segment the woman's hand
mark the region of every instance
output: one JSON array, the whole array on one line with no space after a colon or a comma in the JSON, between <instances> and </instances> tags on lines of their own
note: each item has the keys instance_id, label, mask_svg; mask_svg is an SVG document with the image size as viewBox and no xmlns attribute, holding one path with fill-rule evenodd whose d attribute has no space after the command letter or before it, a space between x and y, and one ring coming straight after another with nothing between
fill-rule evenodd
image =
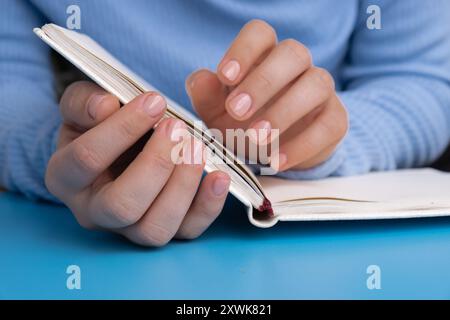
<instances>
[{"instance_id":1,"label":"woman's hand","mask_svg":"<svg viewBox=\"0 0 450 320\"><path fill-rule=\"evenodd\" d=\"M49 162L46 174L46 184L50 192L67 205L72 211L79 223L84 227L106 229L119 233L139 244L149 246L163 246L174 237L191 239L200 235L221 212L231 180L225 173L215 172L208 175L201 181L203 169L203 161L184 161L180 164L173 159L172 150L180 141L184 123L174 119L165 119L158 124L150 139L147 134L162 117L166 106L165 99L156 93L145 93L121 108L117 99L92 83L86 82L79 82L69 86L61 100L60 107L64 122L60 132L58 149ZM198 159L203 150L203 145L197 141L186 139L184 159Z\"/></svg>"},{"instance_id":2,"label":"woman's hand","mask_svg":"<svg viewBox=\"0 0 450 320\"><path fill-rule=\"evenodd\" d=\"M246 129L252 128L258 130L258 135L254 135L254 140L260 147L269 144L279 138L279 151L278 156L279 164L275 168L282 171L289 169L307 169L324 162L333 152L346 133L348 127L347 112L336 94L332 76L325 70L314 66L309 50L303 44L291 39L277 43L277 35L271 26L261 20L254 20L244 26L219 64L216 73L206 70L195 71L187 80L186 88L194 106L202 119L209 127L221 130L224 135L225 129L241 128ZM279 129L279 136L272 134L270 129Z\"/></svg>"}]
</instances>

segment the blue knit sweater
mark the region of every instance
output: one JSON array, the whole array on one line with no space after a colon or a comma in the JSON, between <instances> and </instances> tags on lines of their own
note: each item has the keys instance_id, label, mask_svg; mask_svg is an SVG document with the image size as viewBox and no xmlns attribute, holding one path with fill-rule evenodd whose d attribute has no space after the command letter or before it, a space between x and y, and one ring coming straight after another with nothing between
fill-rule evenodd
<instances>
[{"instance_id":1,"label":"blue knit sweater","mask_svg":"<svg viewBox=\"0 0 450 320\"><path fill-rule=\"evenodd\" d=\"M60 120L54 86L55 81L49 56L50 49L34 36L31 29L50 21L65 27L68 16L66 10L69 5L76 4L81 8L81 32L89 34L118 58L167 95L188 108L190 104L184 89L184 80L188 74L200 67L215 69L227 47L244 24L254 18L264 19L275 27L280 38L295 38L310 48L316 65L326 68L335 78L340 97L348 109L350 117L350 129L347 136L330 159L317 167L306 171L288 172L284 176L299 179L319 178L334 175L351 175L374 171L426 165L437 158L448 144L450 135L450 2L446 0L280 0L276 1L210 0L125 1L91 0L0 0L0 185L35 198L52 199L44 185L44 175L48 159L54 151ZM376 4L381 8L382 30L370 30L366 25L368 5Z\"/></svg>"}]
</instances>

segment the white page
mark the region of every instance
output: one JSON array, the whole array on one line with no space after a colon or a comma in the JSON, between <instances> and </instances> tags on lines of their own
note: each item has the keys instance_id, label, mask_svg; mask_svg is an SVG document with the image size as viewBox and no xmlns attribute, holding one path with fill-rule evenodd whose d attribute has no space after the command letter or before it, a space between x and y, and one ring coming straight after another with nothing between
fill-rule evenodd
<instances>
[{"instance_id":1,"label":"white page","mask_svg":"<svg viewBox=\"0 0 450 320\"><path fill-rule=\"evenodd\" d=\"M143 91L157 91L161 93L161 91L151 85L118 60L95 41L87 35L63 28L54 24L48 24L53 28L54 28L76 43L81 46L100 59L110 65L121 73L125 75L139 87L143 89ZM183 115L183 117L192 121L199 119L167 96L163 94L164 97L172 109L173 108L177 112ZM45 25L42 29L45 30Z\"/></svg>"},{"instance_id":2,"label":"white page","mask_svg":"<svg viewBox=\"0 0 450 320\"><path fill-rule=\"evenodd\" d=\"M269 198L273 203L291 200L310 198L335 198L366 201L386 202L413 199L450 198L450 174L431 169L416 169L414 170L401 170L397 171L372 173L360 176L331 178L314 181L298 181L288 180L270 177L261 177L259 179L265 191Z\"/></svg>"}]
</instances>

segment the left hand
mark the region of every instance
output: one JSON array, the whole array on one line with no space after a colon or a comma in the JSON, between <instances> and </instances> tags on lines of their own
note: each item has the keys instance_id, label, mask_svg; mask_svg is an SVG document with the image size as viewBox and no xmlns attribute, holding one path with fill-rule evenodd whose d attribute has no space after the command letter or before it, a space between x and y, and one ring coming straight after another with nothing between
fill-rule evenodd
<instances>
[{"instance_id":1,"label":"left hand","mask_svg":"<svg viewBox=\"0 0 450 320\"><path fill-rule=\"evenodd\" d=\"M219 64L216 73L204 69L193 72L186 81L186 89L198 114L209 127L221 130L240 128L244 129L253 128L267 133L258 137L256 142L260 145L270 143L274 138L270 133L271 129L279 129L279 165L276 169L280 171L291 169L306 169L316 166L329 158L348 130L347 112L336 94L332 76L325 70L313 65L310 52L303 44L291 39L277 43L277 35L271 26L261 20L253 20L244 26Z\"/></svg>"},{"instance_id":2,"label":"left hand","mask_svg":"<svg viewBox=\"0 0 450 320\"><path fill-rule=\"evenodd\" d=\"M194 139L182 140L185 130L184 122L172 118L163 120L166 103L163 97L155 92L147 92L137 97L121 108L117 98L90 82L82 81L70 85L65 91L60 103L60 109L63 121L59 134L58 145L47 166L45 182L49 191L70 208L80 225L88 229L101 229L121 234L136 243L146 246L163 246L173 238L192 239L201 235L220 213L225 202L230 182L229 175L219 171L210 173L203 178L202 144Z\"/></svg>"}]
</instances>

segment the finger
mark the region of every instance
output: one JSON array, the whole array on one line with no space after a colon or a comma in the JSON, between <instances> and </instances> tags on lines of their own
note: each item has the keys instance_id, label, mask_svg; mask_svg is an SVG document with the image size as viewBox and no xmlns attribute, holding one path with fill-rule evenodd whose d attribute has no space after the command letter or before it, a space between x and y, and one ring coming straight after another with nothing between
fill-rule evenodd
<instances>
[{"instance_id":1,"label":"finger","mask_svg":"<svg viewBox=\"0 0 450 320\"><path fill-rule=\"evenodd\" d=\"M268 24L261 20L252 20L243 27L235 39L218 66L218 74L220 81L229 86L238 84L258 60L276 45L277 39L274 29Z\"/></svg>"},{"instance_id":2,"label":"finger","mask_svg":"<svg viewBox=\"0 0 450 320\"><path fill-rule=\"evenodd\" d=\"M293 167L306 162L315 157L323 151L336 144L343 139L347 131L348 125L347 114L345 109L342 105L337 96L333 96L323 110L314 121L304 131L287 142L281 145L279 153L271 157L271 166L280 171L288 170Z\"/></svg>"},{"instance_id":3,"label":"finger","mask_svg":"<svg viewBox=\"0 0 450 320\"><path fill-rule=\"evenodd\" d=\"M80 81L72 84L65 90L60 102L60 109L64 122L79 131L84 131L93 127L104 120L121 107L118 99L104 90L96 84L86 81Z\"/></svg>"},{"instance_id":4,"label":"finger","mask_svg":"<svg viewBox=\"0 0 450 320\"><path fill-rule=\"evenodd\" d=\"M230 185L230 179L227 174L219 171L208 174L202 182L199 190L176 235L177 238L186 239L194 239L201 235L219 215L223 208Z\"/></svg>"},{"instance_id":5,"label":"finger","mask_svg":"<svg viewBox=\"0 0 450 320\"><path fill-rule=\"evenodd\" d=\"M107 184L98 190L92 189L92 201L89 205L89 211L92 215L91 220L98 225L107 228L119 228L131 225L137 222L147 210L161 191L171 175L179 155L172 152L176 146L187 132L186 126L184 122L180 120L171 118L163 120L158 126L150 139L140 154L116 180Z\"/></svg>"},{"instance_id":6,"label":"finger","mask_svg":"<svg viewBox=\"0 0 450 320\"><path fill-rule=\"evenodd\" d=\"M203 168L203 161L195 161L193 162L189 160L177 165L172 175L162 191L142 218L135 224L123 229L121 233L136 243L147 246L161 246L166 244L173 238L190 206L195 195L202 176ZM187 151L194 158L202 158L202 143L195 140L194 147ZM189 144L194 140L190 138Z\"/></svg>"},{"instance_id":7,"label":"finger","mask_svg":"<svg viewBox=\"0 0 450 320\"><path fill-rule=\"evenodd\" d=\"M255 130L257 139L253 139L255 143L262 144L268 143L273 139L277 138L277 135L271 135L271 129L277 129L280 135L302 118L311 113L316 107L321 106L334 94L335 87L333 79L327 71L320 68L314 67L309 69L290 87L288 91L271 105L271 106L255 119L250 128Z\"/></svg>"},{"instance_id":8,"label":"finger","mask_svg":"<svg viewBox=\"0 0 450 320\"><path fill-rule=\"evenodd\" d=\"M315 167L316 166L326 161L333 153L336 149L339 143L340 142L336 142L314 156L308 160L290 168L292 170L304 170Z\"/></svg>"},{"instance_id":9,"label":"finger","mask_svg":"<svg viewBox=\"0 0 450 320\"><path fill-rule=\"evenodd\" d=\"M88 131L56 153L51 160L52 166L49 165L52 171L50 175L56 180L56 184L62 187L72 190L80 190L89 185L103 172L124 152L136 142L143 135L151 129L163 115L166 105L164 98L159 95L152 93L147 93L138 97L115 113L98 125Z\"/></svg>"},{"instance_id":10,"label":"finger","mask_svg":"<svg viewBox=\"0 0 450 320\"><path fill-rule=\"evenodd\" d=\"M305 71L312 66L312 58L307 48L295 40L285 40L278 45L259 66L254 69L230 94L227 98L225 106L229 114L236 120L245 120L251 117L255 112L261 108L273 97L281 90Z\"/></svg>"},{"instance_id":11,"label":"finger","mask_svg":"<svg viewBox=\"0 0 450 320\"><path fill-rule=\"evenodd\" d=\"M82 133L79 129L75 129L72 125L62 124L61 128L60 128L58 140L57 144L57 148L58 150L64 147L80 136Z\"/></svg>"},{"instance_id":12,"label":"finger","mask_svg":"<svg viewBox=\"0 0 450 320\"><path fill-rule=\"evenodd\" d=\"M225 85L220 82L216 74L208 70L202 69L191 74L186 81L186 90L191 100L193 106L199 115L201 119L207 123L213 119L225 113L224 104L226 98L228 94L228 91Z\"/></svg>"}]
</instances>

